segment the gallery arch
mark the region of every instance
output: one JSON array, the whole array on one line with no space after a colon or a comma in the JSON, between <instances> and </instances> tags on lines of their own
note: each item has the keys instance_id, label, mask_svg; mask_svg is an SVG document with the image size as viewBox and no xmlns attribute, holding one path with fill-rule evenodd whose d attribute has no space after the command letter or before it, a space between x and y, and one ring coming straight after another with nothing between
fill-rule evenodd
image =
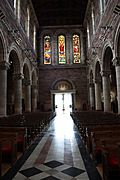
<instances>
[{"instance_id":1,"label":"gallery arch","mask_svg":"<svg viewBox=\"0 0 120 180\"><path fill-rule=\"evenodd\" d=\"M18 114L22 112L22 108L21 110L22 104L22 74L20 72L20 64L18 56L15 50L13 50L10 52L9 59L9 68L7 72L7 88L8 86L7 91L7 113L8 115L16 113L15 114L19 113Z\"/></svg>"},{"instance_id":2,"label":"gallery arch","mask_svg":"<svg viewBox=\"0 0 120 180\"><path fill-rule=\"evenodd\" d=\"M118 45L116 47L117 51L116 52L116 56L114 60L114 61L116 68L116 78L117 90L117 94L118 108L118 112L120 115L120 28L119 30L118 33L119 31L117 40L116 44Z\"/></svg>"},{"instance_id":3,"label":"gallery arch","mask_svg":"<svg viewBox=\"0 0 120 180\"><path fill-rule=\"evenodd\" d=\"M111 87L110 81L111 71L112 64L113 54L111 48L108 46L105 50L103 58L102 71L102 78L103 90L104 106L104 111L107 112L111 111L111 95L110 97Z\"/></svg>"}]
</instances>

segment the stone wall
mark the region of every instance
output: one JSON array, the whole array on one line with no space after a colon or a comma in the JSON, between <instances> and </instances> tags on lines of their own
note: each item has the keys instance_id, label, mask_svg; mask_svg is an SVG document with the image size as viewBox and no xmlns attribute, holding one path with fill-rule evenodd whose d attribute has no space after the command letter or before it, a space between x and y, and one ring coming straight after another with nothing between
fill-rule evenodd
<instances>
[{"instance_id":1,"label":"stone wall","mask_svg":"<svg viewBox=\"0 0 120 180\"><path fill-rule=\"evenodd\" d=\"M39 99L40 105L44 106L44 110L48 110L51 109L51 91L53 87L53 85L56 81L60 81L64 80L72 82L74 86L75 90L75 104L74 108L75 108L78 110L82 110L84 102L85 103L87 104L87 70L86 66L74 65L66 66L68 65L58 65L54 66L50 65L41 65L39 68L39 79L38 77L39 85Z\"/></svg>"}]
</instances>

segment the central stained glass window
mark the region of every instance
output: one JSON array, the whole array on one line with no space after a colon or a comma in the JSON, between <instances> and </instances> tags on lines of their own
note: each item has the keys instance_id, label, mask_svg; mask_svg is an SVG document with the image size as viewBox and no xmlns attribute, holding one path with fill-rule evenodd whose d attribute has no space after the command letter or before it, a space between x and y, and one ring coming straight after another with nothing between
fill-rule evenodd
<instances>
[{"instance_id":1,"label":"central stained glass window","mask_svg":"<svg viewBox=\"0 0 120 180\"><path fill-rule=\"evenodd\" d=\"M73 35L73 62L76 63L80 63L80 43L79 36L77 35Z\"/></svg>"},{"instance_id":2,"label":"central stained glass window","mask_svg":"<svg viewBox=\"0 0 120 180\"><path fill-rule=\"evenodd\" d=\"M44 64L51 64L51 45L50 36L45 36L44 39Z\"/></svg>"},{"instance_id":3,"label":"central stained glass window","mask_svg":"<svg viewBox=\"0 0 120 180\"><path fill-rule=\"evenodd\" d=\"M66 63L66 59L65 48L65 36L61 35L59 36L58 37L58 45L59 59L59 64L65 64Z\"/></svg>"}]
</instances>

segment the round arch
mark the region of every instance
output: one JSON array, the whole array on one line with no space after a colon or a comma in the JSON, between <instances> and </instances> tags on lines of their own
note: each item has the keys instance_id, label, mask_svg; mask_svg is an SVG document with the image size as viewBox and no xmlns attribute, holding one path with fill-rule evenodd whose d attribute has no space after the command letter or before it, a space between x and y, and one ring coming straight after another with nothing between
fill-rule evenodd
<instances>
[{"instance_id":1,"label":"round arch","mask_svg":"<svg viewBox=\"0 0 120 180\"><path fill-rule=\"evenodd\" d=\"M68 95L69 97L70 103L70 107L68 107L67 106L67 109L71 110L69 108L70 108L74 109L75 107L76 102L75 101L75 92L76 94L75 86L72 81L71 81L67 79L61 79L63 78L59 79L58 79L54 82L53 83L51 87L51 99L52 97L51 101L52 105L51 103L52 110L54 110L55 112L56 108L55 110L56 106L56 97L61 95L61 99L64 99L65 100ZM63 106L63 110L66 109L66 108L64 108ZM63 103L62 101L63 105L65 102Z\"/></svg>"},{"instance_id":2,"label":"round arch","mask_svg":"<svg viewBox=\"0 0 120 180\"><path fill-rule=\"evenodd\" d=\"M110 46L107 46L105 50L104 51L103 59L102 68L103 71L110 71L110 66L113 58L113 54L112 50Z\"/></svg>"}]
</instances>

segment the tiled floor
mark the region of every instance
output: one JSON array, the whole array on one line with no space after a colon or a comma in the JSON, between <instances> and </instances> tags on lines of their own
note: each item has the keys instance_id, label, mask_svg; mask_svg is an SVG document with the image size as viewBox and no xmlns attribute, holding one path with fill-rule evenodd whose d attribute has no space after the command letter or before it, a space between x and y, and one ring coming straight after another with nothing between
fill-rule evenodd
<instances>
[{"instance_id":1,"label":"tiled floor","mask_svg":"<svg viewBox=\"0 0 120 180\"><path fill-rule=\"evenodd\" d=\"M25 153L23 157L8 174L4 178L15 180L70 180L101 180L101 178L98 173L98 172L95 167L95 166L90 157L87 153L80 138L80 136L74 124L72 119L69 114L65 114L63 113L61 114L56 116L51 123L49 127L44 133L43 138L39 137L38 139L30 149Z\"/></svg>"}]
</instances>

